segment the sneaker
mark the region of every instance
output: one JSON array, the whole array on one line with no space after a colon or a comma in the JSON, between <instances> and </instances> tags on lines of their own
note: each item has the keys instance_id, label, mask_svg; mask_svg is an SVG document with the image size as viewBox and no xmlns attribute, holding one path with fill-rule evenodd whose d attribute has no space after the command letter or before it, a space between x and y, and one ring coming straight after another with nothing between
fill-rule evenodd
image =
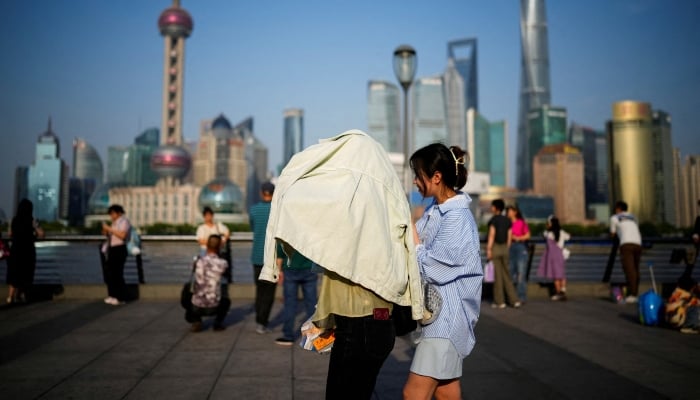
<instances>
[{"instance_id":1,"label":"sneaker","mask_svg":"<svg viewBox=\"0 0 700 400\"><path fill-rule=\"evenodd\" d=\"M523 304L519 301L517 301L513 304L513 308L520 308L522 305Z\"/></svg>"},{"instance_id":2,"label":"sneaker","mask_svg":"<svg viewBox=\"0 0 700 400\"><path fill-rule=\"evenodd\" d=\"M630 304L638 303L638 299L637 296L630 295L626 297L625 296L624 302Z\"/></svg>"},{"instance_id":3,"label":"sneaker","mask_svg":"<svg viewBox=\"0 0 700 400\"><path fill-rule=\"evenodd\" d=\"M104 299L104 302L107 304L117 306L121 304L119 300L113 297L108 297Z\"/></svg>"},{"instance_id":4,"label":"sneaker","mask_svg":"<svg viewBox=\"0 0 700 400\"><path fill-rule=\"evenodd\" d=\"M684 327L680 329L680 332L686 334L698 334L699 332L699 330L695 328L689 327Z\"/></svg>"},{"instance_id":5,"label":"sneaker","mask_svg":"<svg viewBox=\"0 0 700 400\"><path fill-rule=\"evenodd\" d=\"M226 329L226 327L221 323L219 323L215 322L213 326L213 331L222 331Z\"/></svg>"},{"instance_id":6,"label":"sneaker","mask_svg":"<svg viewBox=\"0 0 700 400\"><path fill-rule=\"evenodd\" d=\"M202 323L203 322L200 321L192 323L190 330L190 331L194 333L202 331Z\"/></svg>"},{"instance_id":7,"label":"sneaker","mask_svg":"<svg viewBox=\"0 0 700 400\"><path fill-rule=\"evenodd\" d=\"M566 299L565 295L561 293L558 293L554 295L549 298L553 301L562 301Z\"/></svg>"},{"instance_id":8,"label":"sneaker","mask_svg":"<svg viewBox=\"0 0 700 400\"><path fill-rule=\"evenodd\" d=\"M275 343L282 346L291 346L294 342L294 340L286 337L280 337L275 340Z\"/></svg>"},{"instance_id":9,"label":"sneaker","mask_svg":"<svg viewBox=\"0 0 700 400\"><path fill-rule=\"evenodd\" d=\"M497 309L502 309L506 308L506 304L504 303L500 304L492 303L491 306L492 308Z\"/></svg>"},{"instance_id":10,"label":"sneaker","mask_svg":"<svg viewBox=\"0 0 700 400\"><path fill-rule=\"evenodd\" d=\"M268 328L261 324L257 324L256 330L256 333L261 334L265 334L270 332L270 330Z\"/></svg>"}]
</instances>

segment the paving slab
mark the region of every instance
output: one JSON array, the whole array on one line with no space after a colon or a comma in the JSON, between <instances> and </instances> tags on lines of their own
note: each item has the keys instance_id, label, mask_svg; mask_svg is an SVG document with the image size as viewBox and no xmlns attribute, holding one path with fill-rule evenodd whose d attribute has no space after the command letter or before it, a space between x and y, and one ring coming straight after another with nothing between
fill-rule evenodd
<instances>
[{"instance_id":1,"label":"paving slab","mask_svg":"<svg viewBox=\"0 0 700 400\"><path fill-rule=\"evenodd\" d=\"M209 319L203 332L191 333L178 302L172 300L143 300L116 307L92 300L58 300L0 309L0 391L2 399L231 399L323 399L329 356L306 351L296 345L285 347L274 344L274 338L281 336L280 312L283 306L278 300L273 307L272 333L256 334L251 299L235 299L225 322L226 330L214 333ZM494 310L483 302L481 317L476 329L477 345L464 363L461 382L464 398L471 399L664 399L698 399L695 380L700 374L700 335L684 335L670 329L642 327L636 319L636 307L619 305L594 297L580 297L561 304L534 298L521 309ZM400 399L414 351L411 337L397 338L394 349L380 371L373 400Z\"/></svg>"}]
</instances>

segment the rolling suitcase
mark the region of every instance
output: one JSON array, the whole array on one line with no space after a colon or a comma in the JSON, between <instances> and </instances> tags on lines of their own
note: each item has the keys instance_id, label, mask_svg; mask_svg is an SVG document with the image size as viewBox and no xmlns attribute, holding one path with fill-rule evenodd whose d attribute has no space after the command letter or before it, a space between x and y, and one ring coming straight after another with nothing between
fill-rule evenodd
<instances>
[{"instance_id":1,"label":"rolling suitcase","mask_svg":"<svg viewBox=\"0 0 700 400\"><path fill-rule=\"evenodd\" d=\"M655 326L660 323L663 311L663 301L659 294L658 296L653 270L653 265L649 262L649 267L653 288L643 294L639 297L638 308L639 319L641 324L648 326Z\"/></svg>"}]
</instances>

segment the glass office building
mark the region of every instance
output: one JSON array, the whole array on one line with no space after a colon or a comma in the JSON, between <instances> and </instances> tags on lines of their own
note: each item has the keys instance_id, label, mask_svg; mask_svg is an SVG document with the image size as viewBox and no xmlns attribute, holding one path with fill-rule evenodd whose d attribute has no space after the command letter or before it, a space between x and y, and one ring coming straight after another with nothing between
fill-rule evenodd
<instances>
[{"instance_id":1,"label":"glass office building","mask_svg":"<svg viewBox=\"0 0 700 400\"><path fill-rule=\"evenodd\" d=\"M529 116L532 110L551 103L547 24L544 0L521 0L520 26L521 30L521 50L522 54L521 69L520 101L517 137L517 163L518 167L516 183L518 188L522 190L532 188L532 159L539 149L530 149L532 133L529 132Z\"/></svg>"},{"instance_id":2,"label":"glass office building","mask_svg":"<svg viewBox=\"0 0 700 400\"><path fill-rule=\"evenodd\" d=\"M444 89L443 80L441 76L434 77L420 78L415 81L412 91L413 117L413 142L409 152L411 153L416 150L429 144L437 142L447 143L448 137L447 130L446 111L446 107L444 99Z\"/></svg>"},{"instance_id":3,"label":"glass office building","mask_svg":"<svg viewBox=\"0 0 700 400\"><path fill-rule=\"evenodd\" d=\"M293 155L304 149L304 126L303 122L304 116L304 109L292 108L290 109L284 110L284 132L283 161L283 166L287 164Z\"/></svg>"},{"instance_id":4,"label":"glass office building","mask_svg":"<svg viewBox=\"0 0 700 400\"><path fill-rule=\"evenodd\" d=\"M490 153L489 151L490 164L491 186L506 186L508 181L509 169L508 156L509 152L507 136L507 122L503 120L489 123Z\"/></svg>"},{"instance_id":5,"label":"glass office building","mask_svg":"<svg viewBox=\"0 0 700 400\"><path fill-rule=\"evenodd\" d=\"M107 182L115 184L124 184L126 181L126 173L128 161L128 152L129 148L126 146L110 146L107 150Z\"/></svg>"},{"instance_id":6,"label":"glass office building","mask_svg":"<svg viewBox=\"0 0 700 400\"><path fill-rule=\"evenodd\" d=\"M89 179L94 181L97 186L102 185L104 171L101 158L95 148L83 139L79 138L75 138L73 142L73 173L71 177L81 179Z\"/></svg>"},{"instance_id":7,"label":"glass office building","mask_svg":"<svg viewBox=\"0 0 700 400\"><path fill-rule=\"evenodd\" d=\"M572 123L569 128L568 138L570 144L581 150L584 162L584 176L586 215L587 219L595 219L595 215L596 205L603 204L607 205L608 199L608 179L607 156L607 140L604 132L584 126L578 124Z\"/></svg>"},{"instance_id":8,"label":"glass office building","mask_svg":"<svg viewBox=\"0 0 700 400\"><path fill-rule=\"evenodd\" d=\"M389 82L372 80L368 82L367 96L368 110L368 134L380 143L387 152L392 152L399 153L403 151L402 143L404 138L401 129L400 92L399 87Z\"/></svg>"},{"instance_id":9,"label":"glass office building","mask_svg":"<svg viewBox=\"0 0 700 400\"><path fill-rule=\"evenodd\" d=\"M655 159L653 164L654 170L656 209L656 219L676 226L679 224L676 205L676 197L677 193L673 184L674 180L673 151L671 137L671 118L669 114L663 111L655 110L652 115L652 135Z\"/></svg>"},{"instance_id":10,"label":"glass office building","mask_svg":"<svg viewBox=\"0 0 700 400\"><path fill-rule=\"evenodd\" d=\"M523 160L519 160L518 166L519 172L526 172L521 177L521 183L525 184L527 188L533 188L532 166L535 155L544 147L549 145L567 143L567 113L565 108L545 105L532 109L528 115L528 128L529 136L527 157Z\"/></svg>"},{"instance_id":11,"label":"glass office building","mask_svg":"<svg viewBox=\"0 0 700 400\"><path fill-rule=\"evenodd\" d=\"M448 42L448 59L453 59L456 68L464 83L463 89L464 97L464 110L471 108L478 109L478 104L477 45L477 38L467 38Z\"/></svg>"},{"instance_id":12,"label":"glass office building","mask_svg":"<svg viewBox=\"0 0 700 400\"><path fill-rule=\"evenodd\" d=\"M489 173L490 177L490 182L492 186L506 186L509 178L509 174L507 130L507 122L503 120L491 122L475 110L471 109L467 111L467 147L470 157L469 171Z\"/></svg>"},{"instance_id":13,"label":"glass office building","mask_svg":"<svg viewBox=\"0 0 700 400\"><path fill-rule=\"evenodd\" d=\"M447 131L447 145L456 145L464 149L466 146L466 110L464 92L464 81L456 67L454 59L449 58L446 70L443 75L444 89L444 97L446 109Z\"/></svg>"},{"instance_id":14,"label":"glass office building","mask_svg":"<svg viewBox=\"0 0 700 400\"><path fill-rule=\"evenodd\" d=\"M36 147L36 154L34 164L28 169L28 198L33 202L34 210L34 217L39 220L48 221L55 221L67 215L68 201L68 168L64 161L59 158L60 150L59 140L51 128L51 121L49 120L48 130L39 136Z\"/></svg>"}]
</instances>

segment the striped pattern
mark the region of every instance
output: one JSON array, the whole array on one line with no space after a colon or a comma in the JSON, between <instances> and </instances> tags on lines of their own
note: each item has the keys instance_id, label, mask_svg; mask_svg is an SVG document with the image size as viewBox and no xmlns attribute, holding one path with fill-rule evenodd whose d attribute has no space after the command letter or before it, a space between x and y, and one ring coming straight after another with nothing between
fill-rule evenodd
<instances>
[{"instance_id":1,"label":"striped pattern","mask_svg":"<svg viewBox=\"0 0 700 400\"><path fill-rule=\"evenodd\" d=\"M469 207L471 200L467 194L460 194L439 205L434 203L427 208L423 216L416 224L421 243L417 248L417 255L422 277L427 282L435 284L443 297L443 307L437 320L423 328L423 336L430 338L445 338L451 340L461 357L466 357L474 347L475 341L474 328L479 318L483 270L481 264L478 228Z\"/></svg>"}]
</instances>

